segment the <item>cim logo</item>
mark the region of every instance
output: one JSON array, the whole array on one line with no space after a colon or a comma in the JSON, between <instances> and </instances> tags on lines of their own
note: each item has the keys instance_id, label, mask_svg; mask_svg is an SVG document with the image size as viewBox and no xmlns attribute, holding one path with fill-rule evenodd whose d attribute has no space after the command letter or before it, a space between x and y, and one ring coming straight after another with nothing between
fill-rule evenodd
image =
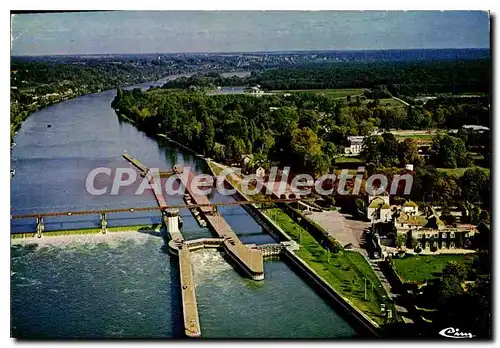
<instances>
[{"instance_id":1,"label":"cim logo","mask_svg":"<svg viewBox=\"0 0 500 348\"><path fill-rule=\"evenodd\" d=\"M476 337L470 333L465 333L460 332L458 328L449 327L442 330L439 333L441 336L449 338L454 338L458 339L465 338L471 338Z\"/></svg>"}]
</instances>

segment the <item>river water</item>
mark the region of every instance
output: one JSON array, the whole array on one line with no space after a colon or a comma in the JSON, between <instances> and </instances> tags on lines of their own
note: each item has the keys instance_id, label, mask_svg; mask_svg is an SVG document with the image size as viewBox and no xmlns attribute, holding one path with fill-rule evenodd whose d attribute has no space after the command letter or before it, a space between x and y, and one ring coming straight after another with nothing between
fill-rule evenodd
<instances>
[{"instance_id":1,"label":"river water","mask_svg":"<svg viewBox=\"0 0 500 348\"><path fill-rule=\"evenodd\" d=\"M16 241L11 249L12 336L26 338L157 338L182 337L182 315L177 262L165 252L162 238L145 233L132 232L103 235L48 237L39 240ZM57 211L148 206L154 206L155 202L151 194L136 196L125 192L117 196L107 195L93 196L85 192L85 182L88 172L97 167L119 168L128 166L121 156L125 150L150 167L168 169L178 162L191 167L199 173L208 171L204 163L189 153L165 144L159 144L131 125L120 121L110 106L115 90L83 96L63 102L37 112L25 121L15 139L17 145L12 150L11 165L17 172L11 180L11 203L13 214L41 211ZM342 338L356 336L355 330L343 319L291 269L282 261L265 261L265 281L257 282L242 278L215 250L193 253L196 288L202 333L204 338ZM240 206L221 207L220 212L244 242L261 244L274 242ZM136 213L109 214L109 226L121 226L160 223L159 213ZM44 222L46 230L52 230L98 226L98 217L47 218ZM199 227L188 210L180 211L184 222L182 231L186 239L211 236L207 229ZM13 232L33 231L35 227L34 221L15 220L10 224ZM152 85L161 85L164 80L130 87L148 88ZM216 194L211 198L218 202L234 199ZM179 197L168 201L181 203Z\"/></svg>"}]
</instances>

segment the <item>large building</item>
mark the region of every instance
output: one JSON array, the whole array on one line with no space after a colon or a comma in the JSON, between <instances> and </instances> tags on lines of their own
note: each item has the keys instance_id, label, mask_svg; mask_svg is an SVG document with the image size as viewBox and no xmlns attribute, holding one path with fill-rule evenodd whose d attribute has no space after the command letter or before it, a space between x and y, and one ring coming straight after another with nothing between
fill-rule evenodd
<instances>
[{"instance_id":1,"label":"large building","mask_svg":"<svg viewBox=\"0 0 500 348\"><path fill-rule=\"evenodd\" d=\"M392 221L392 215L391 208L389 202L389 198L388 194L377 196L368 196L367 218L374 224L380 223L384 223Z\"/></svg>"},{"instance_id":2,"label":"large building","mask_svg":"<svg viewBox=\"0 0 500 348\"><path fill-rule=\"evenodd\" d=\"M470 246L473 237L475 233L475 229L469 225L464 225L461 227L447 227L440 219L436 212L432 209L430 215L420 215L418 209L418 205L410 201L404 204L398 215L394 220L394 225L397 235L404 235L407 241L415 238L417 242L416 247L423 249L438 249L466 248Z\"/></svg>"},{"instance_id":3,"label":"large building","mask_svg":"<svg viewBox=\"0 0 500 348\"><path fill-rule=\"evenodd\" d=\"M347 145L344 150L346 155L347 154L354 155L359 155L362 149L363 143L365 137L363 136L348 136L347 139Z\"/></svg>"}]
</instances>

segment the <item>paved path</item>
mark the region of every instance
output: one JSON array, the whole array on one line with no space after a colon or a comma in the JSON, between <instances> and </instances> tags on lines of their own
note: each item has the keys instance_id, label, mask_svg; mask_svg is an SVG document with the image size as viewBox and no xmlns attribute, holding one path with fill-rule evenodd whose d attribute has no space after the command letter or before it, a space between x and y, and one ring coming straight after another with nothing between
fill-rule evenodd
<instances>
[{"instance_id":1,"label":"paved path","mask_svg":"<svg viewBox=\"0 0 500 348\"><path fill-rule=\"evenodd\" d=\"M392 98L397 101L405 105L405 106L409 106L411 105L407 102L399 98L393 96Z\"/></svg>"},{"instance_id":2,"label":"paved path","mask_svg":"<svg viewBox=\"0 0 500 348\"><path fill-rule=\"evenodd\" d=\"M370 224L371 223L358 220L352 219L350 215L342 214L337 211L325 211L321 212L314 212L308 215L307 216L322 226L332 236L344 246L348 244L352 244L353 248L362 253L363 255L368 256L367 251L362 247L363 241L363 231L369 228Z\"/></svg>"},{"instance_id":3,"label":"paved path","mask_svg":"<svg viewBox=\"0 0 500 348\"><path fill-rule=\"evenodd\" d=\"M413 323L414 321L410 317L408 309L401 305L402 295L393 291L393 289L389 282L380 268L379 260L369 260L369 262L376 275L380 280L382 285L388 294L394 299L395 303L396 310L401 318L406 323Z\"/></svg>"}]
</instances>

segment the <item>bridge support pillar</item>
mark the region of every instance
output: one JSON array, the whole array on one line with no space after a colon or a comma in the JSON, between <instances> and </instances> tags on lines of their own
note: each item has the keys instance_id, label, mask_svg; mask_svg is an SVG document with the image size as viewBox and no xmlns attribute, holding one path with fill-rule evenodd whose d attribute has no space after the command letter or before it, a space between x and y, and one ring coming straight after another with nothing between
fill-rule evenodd
<instances>
[{"instance_id":1,"label":"bridge support pillar","mask_svg":"<svg viewBox=\"0 0 500 348\"><path fill-rule=\"evenodd\" d=\"M180 233L179 226L179 219L180 221L179 213L179 209L170 208L169 209L163 210L162 213L162 220L167 232L170 234Z\"/></svg>"},{"instance_id":2,"label":"bridge support pillar","mask_svg":"<svg viewBox=\"0 0 500 348\"><path fill-rule=\"evenodd\" d=\"M101 213L100 221L101 225L101 230L102 234L106 234L107 232L107 218L106 213Z\"/></svg>"},{"instance_id":3,"label":"bridge support pillar","mask_svg":"<svg viewBox=\"0 0 500 348\"><path fill-rule=\"evenodd\" d=\"M42 237L43 229L44 231L43 217L37 217L36 220L36 233L38 238L40 238Z\"/></svg>"}]
</instances>

